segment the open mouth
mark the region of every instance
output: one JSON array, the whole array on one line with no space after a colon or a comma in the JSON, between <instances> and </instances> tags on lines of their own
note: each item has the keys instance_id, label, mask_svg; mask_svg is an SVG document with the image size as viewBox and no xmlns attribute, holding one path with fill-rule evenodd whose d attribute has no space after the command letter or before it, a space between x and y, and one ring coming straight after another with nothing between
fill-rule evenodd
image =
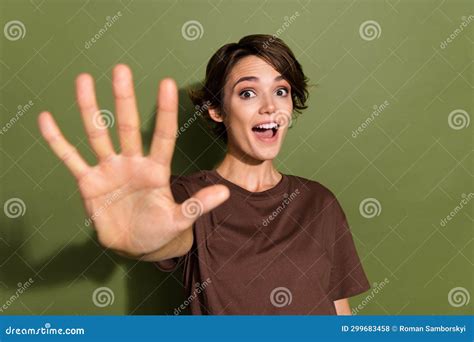
<instances>
[{"instance_id":1,"label":"open mouth","mask_svg":"<svg viewBox=\"0 0 474 342\"><path fill-rule=\"evenodd\" d=\"M258 125L253 127L252 130L258 137L265 139L269 139L274 138L279 128L279 125L275 123L267 123L269 124Z\"/></svg>"}]
</instances>

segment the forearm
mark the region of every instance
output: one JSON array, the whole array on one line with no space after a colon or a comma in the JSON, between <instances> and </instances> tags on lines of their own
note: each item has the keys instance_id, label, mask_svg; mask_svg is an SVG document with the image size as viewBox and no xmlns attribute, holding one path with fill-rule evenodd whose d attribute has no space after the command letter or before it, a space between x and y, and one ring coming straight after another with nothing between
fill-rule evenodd
<instances>
[{"instance_id":1,"label":"forearm","mask_svg":"<svg viewBox=\"0 0 474 342\"><path fill-rule=\"evenodd\" d=\"M159 261L176 257L184 255L191 249L193 242L193 235L192 226L181 233L167 244L155 251L149 253L137 255L135 254L131 254L121 251L114 251L118 254L122 256L127 258L136 260L152 262Z\"/></svg>"}]
</instances>

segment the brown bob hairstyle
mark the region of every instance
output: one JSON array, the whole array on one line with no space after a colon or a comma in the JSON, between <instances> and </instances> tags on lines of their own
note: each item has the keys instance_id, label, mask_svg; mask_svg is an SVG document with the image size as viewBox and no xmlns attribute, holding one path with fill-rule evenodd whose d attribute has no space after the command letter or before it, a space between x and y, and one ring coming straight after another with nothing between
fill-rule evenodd
<instances>
[{"instance_id":1,"label":"brown bob hairstyle","mask_svg":"<svg viewBox=\"0 0 474 342\"><path fill-rule=\"evenodd\" d=\"M224 45L216 51L207 64L205 79L201 87L194 89L190 89L188 93L194 105L199 108L203 117L213 132L227 144L227 132L224 123L215 121L211 118L207 108L213 108L223 117L225 117L223 98L224 94L223 90L229 74L234 66L244 57L252 55L259 57L265 61L281 74L286 81L290 84L294 111L298 113L307 108L305 104L309 94L307 89L308 85L308 79L304 74L301 66L288 46L280 39L271 35L261 34L255 34L246 36L240 39L238 43L232 43Z\"/></svg>"}]
</instances>

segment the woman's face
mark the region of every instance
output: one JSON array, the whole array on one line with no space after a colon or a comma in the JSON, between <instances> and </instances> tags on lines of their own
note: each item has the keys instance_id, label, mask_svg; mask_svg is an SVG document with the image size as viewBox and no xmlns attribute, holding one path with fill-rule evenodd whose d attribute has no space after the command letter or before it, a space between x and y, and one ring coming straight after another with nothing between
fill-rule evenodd
<instances>
[{"instance_id":1,"label":"woman's face","mask_svg":"<svg viewBox=\"0 0 474 342\"><path fill-rule=\"evenodd\" d=\"M224 108L226 115L223 121L227 129L229 149L243 153L246 157L261 161L274 159L278 154L290 123L293 107L290 84L282 78L281 74L265 61L255 56L247 56L239 61L230 72L224 88ZM265 127L256 128L262 123L266 123Z\"/></svg>"}]
</instances>

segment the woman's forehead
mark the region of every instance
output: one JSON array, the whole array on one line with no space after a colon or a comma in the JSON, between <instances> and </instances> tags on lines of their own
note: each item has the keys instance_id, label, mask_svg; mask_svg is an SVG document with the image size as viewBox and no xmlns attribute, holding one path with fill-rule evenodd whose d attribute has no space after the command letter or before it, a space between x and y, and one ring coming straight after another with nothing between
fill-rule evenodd
<instances>
[{"instance_id":1,"label":"woman's forehead","mask_svg":"<svg viewBox=\"0 0 474 342\"><path fill-rule=\"evenodd\" d=\"M271 78L273 79L281 75L277 70L275 70L272 66L262 59L256 56L248 56L241 59L232 69L229 74L229 78L228 79L232 85L239 79L243 77L254 77L258 79Z\"/></svg>"}]
</instances>

